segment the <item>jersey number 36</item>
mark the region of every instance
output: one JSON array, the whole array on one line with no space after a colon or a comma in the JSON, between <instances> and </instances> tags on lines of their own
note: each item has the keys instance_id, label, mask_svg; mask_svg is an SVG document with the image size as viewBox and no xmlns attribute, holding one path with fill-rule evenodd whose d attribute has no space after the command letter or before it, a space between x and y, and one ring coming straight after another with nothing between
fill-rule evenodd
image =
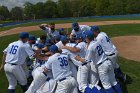
<instances>
[{"instance_id":1,"label":"jersey number 36","mask_svg":"<svg viewBox=\"0 0 140 93\"><path fill-rule=\"evenodd\" d=\"M60 65L61 67L69 65L68 64L68 62L66 57L59 57L58 60L60 63Z\"/></svg>"}]
</instances>

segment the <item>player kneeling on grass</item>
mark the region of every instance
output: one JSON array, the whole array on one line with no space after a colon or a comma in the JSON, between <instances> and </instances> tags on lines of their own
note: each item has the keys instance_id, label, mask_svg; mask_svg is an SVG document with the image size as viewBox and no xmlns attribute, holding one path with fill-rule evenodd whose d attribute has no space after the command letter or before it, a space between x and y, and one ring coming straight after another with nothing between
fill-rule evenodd
<instances>
[{"instance_id":1,"label":"player kneeling on grass","mask_svg":"<svg viewBox=\"0 0 140 93\"><path fill-rule=\"evenodd\" d=\"M75 80L73 76L72 78L72 71L71 73L69 62L68 64L69 60L68 55L64 54L59 52L58 47L56 45L52 45L49 49L51 53L52 51L53 55L49 57L49 58L45 65L44 71L47 72L50 70L52 70L54 81L55 79L57 81L57 85L56 90L54 93L78 93L77 91L77 87L76 87L77 85L76 80Z\"/></svg>"}]
</instances>

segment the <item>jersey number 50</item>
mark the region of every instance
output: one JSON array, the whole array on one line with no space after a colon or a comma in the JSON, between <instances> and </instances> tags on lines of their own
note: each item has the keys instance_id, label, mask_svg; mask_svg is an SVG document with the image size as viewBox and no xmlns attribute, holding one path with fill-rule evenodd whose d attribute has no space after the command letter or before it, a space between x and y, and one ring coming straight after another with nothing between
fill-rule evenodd
<instances>
[{"instance_id":1,"label":"jersey number 50","mask_svg":"<svg viewBox=\"0 0 140 93\"><path fill-rule=\"evenodd\" d=\"M18 47L17 45L12 45L12 47L9 53L12 54L16 54Z\"/></svg>"},{"instance_id":2,"label":"jersey number 50","mask_svg":"<svg viewBox=\"0 0 140 93\"><path fill-rule=\"evenodd\" d=\"M68 64L67 58L65 57L59 57L58 59L61 64L59 65L61 66L64 67L62 66L67 66Z\"/></svg>"}]
</instances>

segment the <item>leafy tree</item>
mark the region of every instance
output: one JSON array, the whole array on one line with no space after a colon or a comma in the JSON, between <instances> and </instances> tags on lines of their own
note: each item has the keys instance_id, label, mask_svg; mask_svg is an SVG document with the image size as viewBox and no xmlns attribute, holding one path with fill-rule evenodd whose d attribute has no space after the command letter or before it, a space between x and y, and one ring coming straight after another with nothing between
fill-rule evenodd
<instances>
[{"instance_id":1,"label":"leafy tree","mask_svg":"<svg viewBox=\"0 0 140 93\"><path fill-rule=\"evenodd\" d=\"M25 19L34 19L35 15L34 5L28 2L27 1L24 5L24 15Z\"/></svg>"},{"instance_id":2,"label":"leafy tree","mask_svg":"<svg viewBox=\"0 0 140 93\"><path fill-rule=\"evenodd\" d=\"M96 5L95 12L96 10L96 15L108 15L108 12L109 0L98 0L96 1Z\"/></svg>"},{"instance_id":3,"label":"leafy tree","mask_svg":"<svg viewBox=\"0 0 140 93\"><path fill-rule=\"evenodd\" d=\"M44 12L44 17L49 18L53 18L57 17L57 5L54 1L50 0L49 0L45 2L44 7L44 11L41 12Z\"/></svg>"},{"instance_id":4,"label":"leafy tree","mask_svg":"<svg viewBox=\"0 0 140 93\"><path fill-rule=\"evenodd\" d=\"M71 6L71 10L73 14L73 17L79 17L81 12L80 10L80 6L81 0L71 0L71 4L70 2Z\"/></svg>"},{"instance_id":5,"label":"leafy tree","mask_svg":"<svg viewBox=\"0 0 140 93\"><path fill-rule=\"evenodd\" d=\"M95 15L95 4L93 0L82 0L80 4L80 10L79 8L80 16L91 16ZM86 3L85 4L85 2L86 2Z\"/></svg>"},{"instance_id":6,"label":"leafy tree","mask_svg":"<svg viewBox=\"0 0 140 93\"><path fill-rule=\"evenodd\" d=\"M37 19L45 17L44 16L44 10L45 12L44 7L44 3L40 2L36 4L35 4L33 8L34 8L35 12L34 11L35 15L35 16Z\"/></svg>"},{"instance_id":7,"label":"leafy tree","mask_svg":"<svg viewBox=\"0 0 140 93\"><path fill-rule=\"evenodd\" d=\"M0 13L1 19L5 20L9 18L10 18L10 13L7 7L5 6L0 6Z\"/></svg>"},{"instance_id":8,"label":"leafy tree","mask_svg":"<svg viewBox=\"0 0 140 93\"><path fill-rule=\"evenodd\" d=\"M58 0L58 6L57 4L58 8L57 6L58 10L58 16L61 17L71 17L72 15L71 6L70 2L71 4L70 0Z\"/></svg>"},{"instance_id":9,"label":"leafy tree","mask_svg":"<svg viewBox=\"0 0 140 93\"><path fill-rule=\"evenodd\" d=\"M127 13L133 14L140 13L140 0L127 0L127 2L125 3L127 3L125 8Z\"/></svg>"},{"instance_id":10,"label":"leafy tree","mask_svg":"<svg viewBox=\"0 0 140 93\"><path fill-rule=\"evenodd\" d=\"M109 0L110 6L109 4L108 10L108 14L111 15L118 15L126 13L125 12L124 4L125 6L124 0Z\"/></svg>"},{"instance_id":11,"label":"leafy tree","mask_svg":"<svg viewBox=\"0 0 140 93\"><path fill-rule=\"evenodd\" d=\"M19 20L17 21L22 20L23 20L23 9L20 7L15 7L13 8L12 8L11 12L10 12L12 16L13 21L14 20Z\"/></svg>"}]
</instances>

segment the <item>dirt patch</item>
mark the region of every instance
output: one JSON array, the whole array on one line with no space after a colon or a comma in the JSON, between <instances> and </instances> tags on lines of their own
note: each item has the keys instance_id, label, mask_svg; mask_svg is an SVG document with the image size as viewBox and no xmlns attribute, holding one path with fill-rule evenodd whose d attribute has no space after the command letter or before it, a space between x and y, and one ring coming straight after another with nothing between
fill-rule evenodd
<instances>
[{"instance_id":1,"label":"dirt patch","mask_svg":"<svg viewBox=\"0 0 140 93\"><path fill-rule=\"evenodd\" d=\"M82 24L91 26L94 25L105 25L120 24L135 24L140 23L140 20L126 20L124 21L106 21L92 22L79 22L80 25L84 25ZM0 32L0 37L3 36L15 34L25 31L27 32L39 30L41 29L38 27L38 25L34 26L20 27L14 28L9 30ZM61 24L56 24L56 28L70 28L71 27L71 23L65 23Z\"/></svg>"},{"instance_id":2,"label":"dirt patch","mask_svg":"<svg viewBox=\"0 0 140 93\"><path fill-rule=\"evenodd\" d=\"M119 55L125 58L132 60L138 61L140 62L140 36L119 36L121 37L116 37L112 38L112 40L117 47L118 51L119 51ZM135 24L140 23L140 20L128 20L124 21L107 21L91 22L81 22L78 24L82 25L82 24L91 26L94 25L105 25L120 24ZM28 32L33 31L40 30L40 29L37 25L35 26L19 27L5 31L0 32L0 37L3 36L15 34L25 31ZM56 24L56 28L69 28L71 27L71 23L66 23L62 24Z\"/></svg>"},{"instance_id":3,"label":"dirt patch","mask_svg":"<svg viewBox=\"0 0 140 93\"><path fill-rule=\"evenodd\" d=\"M112 38L113 43L115 44L119 52L119 55L123 57L131 60L138 61L140 62L140 36L118 36L120 37L116 37Z\"/></svg>"}]
</instances>

